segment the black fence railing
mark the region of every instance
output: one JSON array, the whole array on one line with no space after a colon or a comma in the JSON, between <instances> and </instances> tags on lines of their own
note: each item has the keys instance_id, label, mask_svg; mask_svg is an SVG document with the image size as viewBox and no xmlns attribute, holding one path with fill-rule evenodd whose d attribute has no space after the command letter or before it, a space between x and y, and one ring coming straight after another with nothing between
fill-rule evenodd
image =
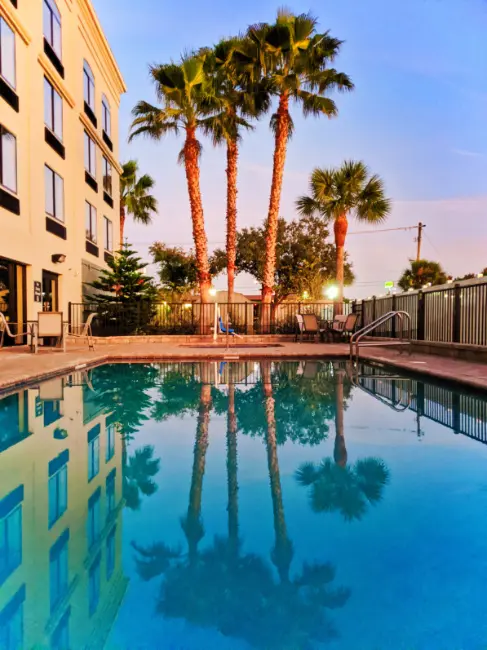
<instances>
[{"instance_id":1,"label":"black fence railing","mask_svg":"<svg viewBox=\"0 0 487 650\"><path fill-rule=\"evenodd\" d=\"M373 298L355 302L352 309L361 314L359 326L365 326L390 311L406 311L411 316L412 328L412 338L416 340L434 342L459 343L487 346L487 280L480 280L473 283L459 283L399 294ZM395 319L385 323L372 332L372 336L397 338L401 335L399 322ZM405 320L403 326L406 331L407 325Z\"/></svg>"},{"instance_id":2,"label":"black fence railing","mask_svg":"<svg viewBox=\"0 0 487 650\"><path fill-rule=\"evenodd\" d=\"M115 336L151 334L212 334L215 322L215 309L217 320L221 318L222 329L218 324L219 331L226 328L227 318L231 329L241 335L264 334L294 334L296 330L296 315L314 313L320 322L333 320L333 303L282 303L278 305L264 305L260 303L176 303L160 302L156 303L142 302L121 304L113 302L104 304L92 303L70 303L69 310L70 324L79 328L93 311L97 315L92 324L94 336ZM343 303L343 313L349 313L352 307L351 303Z\"/></svg>"},{"instance_id":3,"label":"black fence railing","mask_svg":"<svg viewBox=\"0 0 487 650\"><path fill-rule=\"evenodd\" d=\"M407 389L411 397L409 408L419 416L436 422L454 431L487 444L487 399L481 395L459 392L443 386L427 383L414 379L405 380L401 379L384 380L384 370L373 367L362 365L359 383L369 392L393 402L393 395L398 392L399 387L403 392L407 380ZM417 435L424 435L418 418L417 425Z\"/></svg>"}]
</instances>

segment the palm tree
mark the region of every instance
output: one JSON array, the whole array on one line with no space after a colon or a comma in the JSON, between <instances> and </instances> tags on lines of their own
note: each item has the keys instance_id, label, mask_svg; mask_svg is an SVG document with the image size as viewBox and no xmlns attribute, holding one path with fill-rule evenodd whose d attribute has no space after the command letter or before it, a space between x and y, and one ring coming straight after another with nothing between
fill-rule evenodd
<instances>
[{"instance_id":1,"label":"palm tree","mask_svg":"<svg viewBox=\"0 0 487 650\"><path fill-rule=\"evenodd\" d=\"M226 144L227 164L226 172L227 178L227 202L226 213L227 229L226 244L228 291L228 302L233 302L236 258L237 190L237 178L238 150L242 129L250 130L254 127L246 120L250 118L257 118L268 110L270 103L270 95L264 89L263 85L258 86L250 84L248 78L243 72L235 56L235 52L240 43L240 39L234 38L220 41L208 57L208 71L213 81L215 97L211 99L218 107L218 112L202 121L205 133L211 137L215 146Z\"/></svg>"},{"instance_id":2,"label":"palm tree","mask_svg":"<svg viewBox=\"0 0 487 650\"><path fill-rule=\"evenodd\" d=\"M372 224L379 223L386 219L391 209L391 202L385 195L383 181L378 175L370 175L368 168L363 162L345 161L340 168L323 169L315 168L311 174L310 183L310 195L301 197L295 202L299 213L304 216L310 216L317 213L325 219L334 223L334 231L336 250L336 278L339 291L335 307L335 313L341 313L342 309L344 278L344 249L348 225L348 218L351 213L359 221Z\"/></svg>"},{"instance_id":3,"label":"palm tree","mask_svg":"<svg viewBox=\"0 0 487 650\"><path fill-rule=\"evenodd\" d=\"M266 258L263 276L262 297L263 302L269 304L272 298L276 260L276 242L283 174L288 140L293 130L293 124L289 109L289 103L291 99L300 104L305 117L309 115L333 117L337 114L337 107L333 100L326 96L331 90L351 90L354 86L347 75L327 66L337 56L342 42L330 36L328 32L318 34L316 30L317 20L309 14L294 15L282 10L278 14L274 25L259 24L249 27L246 41L239 53L242 62L247 64L247 73L255 79L259 74L268 81L272 93L278 97L278 109L271 119L271 127L275 135L275 146L273 160L273 170L268 213L266 224Z\"/></svg>"},{"instance_id":4,"label":"palm tree","mask_svg":"<svg viewBox=\"0 0 487 650\"><path fill-rule=\"evenodd\" d=\"M398 282L398 286L404 291L411 289L420 289L429 284L433 286L440 285L446 283L448 278L440 263L433 261L423 259L419 260L411 260L411 266L404 271ZM476 277L473 273L471 277ZM466 277L463 279L469 279Z\"/></svg>"},{"instance_id":5,"label":"palm tree","mask_svg":"<svg viewBox=\"0 0 487 650\"><path fill-rule=\"evenodd\" d=\"M146 174L138 177L138 163L134 160L129 160L121 166L123 170L120 179L120 246L123 246L124 228L126 217L126 212L132 215L135 221L148 225L152 219L152 213L157 212L157 200L150 192L153 188L155 183L153 178Z\"/></svg>"},{"instance_id":6,"label":"palm tree","mask_svg":"<svg viewBox=\"0 0 487 650\"><path fill-rule=\"evenodd\" d=\"M158 141L169 132L178 134L181 128L185 134L185 141L178 159L185 167L191 211L201 302L209 302L209 290L211 285L210 270L208 259L208 248L200 186L200 177L199 160L201 152L201 145L196 136L201 120L208 116L214 106L212 102L212 90L211 81L205 70L205 64L209 55L202 53L182 57L181 62L152 66L150 72L155 84L157 97L163 106L156 106L141 100L133 110L134 118L130 139L142 134Z\"/></svg>"}]
</instances>

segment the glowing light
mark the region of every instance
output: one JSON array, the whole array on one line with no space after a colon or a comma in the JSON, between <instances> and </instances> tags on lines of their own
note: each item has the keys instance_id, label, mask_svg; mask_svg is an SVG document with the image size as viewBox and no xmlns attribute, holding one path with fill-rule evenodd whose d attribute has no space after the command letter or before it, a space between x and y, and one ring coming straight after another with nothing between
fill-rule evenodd
<instances>
[{"instance_id":1,"label":"glowing light","mask_svg":"<svg viewBox=\"0 0 487 650\"><path fill-rule=\"evenodd\" d=\"M186 309L190 309L192 306L192 304L190 303L186 303L182 306Z\"/></svg>"},{"instance_id":2,"label":"glowing light","mask_svg":"<svg viewBox=\"0 0 487 650\"><path fill-rule=\"evenodd\" d=\"M477 278L481 278L483 277L483 273L478 273L477 276Z\"/></svg>"},{"instance_id":3,"label":"glowing light","mask_svg":"<svg viewBox=\"0 0 487 650\"><path fill-rule=\"evenodd\" d=\"M332 286L327 287L325 291L325 294L327 298L331 300L335 300L338 297L339 291L338 287L334 285L330 285Z\"/></svg>"},{"instance_id":4,"label":"glowing light","mask_svg":"<svg viewBox=\"0 0 487 650\"><path fill-rule=\"evenodd\" d=\"M309 292L305 290L304 292L303 290L302 298L305 300L309 298Z\"/></svg>"},{"instance_id":5,"label":"glowing light","mask_svg":"<svg viewBox=\"0 0 487 650\"><path fill-rule=\"evenodd\" d=\"M212 286L209 290L209 295L213 297L216 296L217 292L217 289L213 287Z\"/></svg>"}]
</instances>

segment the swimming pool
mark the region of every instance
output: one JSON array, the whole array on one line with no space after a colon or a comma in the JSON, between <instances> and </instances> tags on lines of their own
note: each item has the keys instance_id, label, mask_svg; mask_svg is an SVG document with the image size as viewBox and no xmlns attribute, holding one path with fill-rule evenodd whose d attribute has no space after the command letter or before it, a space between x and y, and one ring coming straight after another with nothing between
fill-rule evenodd
<instances>
[{"instance_id":1,"label":"swimming pool","mask_svg":"<svg viewBox=\"0 0 487 650\"><path fill-rule=\"evenodd\" d=\"M113 364L56 378L0 399L0 649L40 648L179 649L260 649L309 650L326 646L338 650L481 650L487 641L485 599L487 576L487 401L483 395L398 374L391 369L363 365L354 373L344 361Z\"/></svg>"}]
</instances>

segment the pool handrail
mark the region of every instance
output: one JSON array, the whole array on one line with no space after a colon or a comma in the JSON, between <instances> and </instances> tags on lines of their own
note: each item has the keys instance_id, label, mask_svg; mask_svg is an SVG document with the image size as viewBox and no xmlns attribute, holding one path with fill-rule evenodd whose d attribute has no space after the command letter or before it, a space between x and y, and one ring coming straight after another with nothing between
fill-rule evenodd
<instances>
[{"instance_id":1,"label":"pool handrail","mask_svg":"<svg viewBox=\"0 0 487 650\"><path fill-rule=\"evenodd\" d=\"M400 323L400 336L398 341L391 341L369 342L365 345L370 346L401 345L407 344L407 345L411 346L411 336L412 332L411 327L411 317L409 313L404 311L390 311L376 319L353 334L350 339L350 360L353 361L354 353L354 344L355 346L355 355L358 360L359 354L359 343L363 337L381 325L394 318L398 318ZM405 316L408 326L408 339L406 343L403 342L403 319Z\"/></svg>"}]
</instances>

